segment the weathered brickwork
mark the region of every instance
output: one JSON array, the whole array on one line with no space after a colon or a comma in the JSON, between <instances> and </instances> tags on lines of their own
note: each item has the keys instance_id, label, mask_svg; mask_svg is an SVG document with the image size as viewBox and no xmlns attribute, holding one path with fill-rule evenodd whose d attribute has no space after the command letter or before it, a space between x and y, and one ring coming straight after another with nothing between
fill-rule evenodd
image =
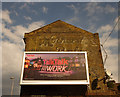
<instances>
[{"instance_id":1,"label":"weathered brickwork","mask_svg":"<svg viewBox=\"0 0 120 97\"><path fill-rule=\"evenodd\" d=\"M101 52L100 45L99 37L98 33L96 33L94 34L69 24L59 20L55 22L54 22L39 29L33 31L29 33L25 33L25 37L24 35L25 41L25 51L87 51L88 58L88 62L90 77L90 85L88 88L88 94L114 94L114 92L109 92L107 88L106 84L103 83L103 81L99 81L98 84L99 90L92 90L91 88L91 84L93 80L97 77L98 77L98 80L102 79L105 75L104 69Z\"/></svg>"}]
</instances>

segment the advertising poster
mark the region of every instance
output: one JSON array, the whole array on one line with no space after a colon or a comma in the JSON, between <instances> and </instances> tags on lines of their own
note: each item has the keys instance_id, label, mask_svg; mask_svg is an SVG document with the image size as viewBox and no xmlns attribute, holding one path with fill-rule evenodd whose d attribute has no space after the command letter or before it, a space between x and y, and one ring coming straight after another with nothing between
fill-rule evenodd
<instances>
[{"instance_id":1,"label":"advertising poster","mask_svg":"<svg viewBox=\"0 0 120 97\"><path fill-rule=\"evenodd\" d=\"M24 60L23 64L22 77L22 81L25 82L31 82L33 83L37 81L37 82L44 81L76 81L88 81L88 74L87 67L88 69L87 62L87 57L86 52L76 52L78 53L72 52L73 53L67 52L60 52L62 53L55 52L51 53L47 52L42 53L44 52L25 52L23 62Z\"/></svg>"}]
</instances>

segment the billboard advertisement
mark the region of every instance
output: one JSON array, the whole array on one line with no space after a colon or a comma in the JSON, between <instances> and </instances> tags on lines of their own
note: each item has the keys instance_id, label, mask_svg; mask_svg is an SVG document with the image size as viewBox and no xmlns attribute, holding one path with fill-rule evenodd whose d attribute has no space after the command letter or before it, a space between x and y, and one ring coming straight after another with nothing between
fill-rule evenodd
<instances>
[{"instance_id":1,"label":"billboard advertisement","mask_svg":"<svg viewBox=\"0 0 120 97\"><path fill-rule=\"evenodd\" d=\"M32 84L34 85L51 84L89 84L88 64L87 61L87 53L85 52L24 52L23 64L22 68L20 84L23 85L28 85Z\"/></svg>"}]
</instances>

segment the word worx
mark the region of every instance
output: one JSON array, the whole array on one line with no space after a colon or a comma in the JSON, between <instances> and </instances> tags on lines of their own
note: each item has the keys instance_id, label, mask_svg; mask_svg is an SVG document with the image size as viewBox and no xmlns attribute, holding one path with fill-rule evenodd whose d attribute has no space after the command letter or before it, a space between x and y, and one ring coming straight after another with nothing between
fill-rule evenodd
<instances>
[{"instance_id":1,"label":"word worx","mask_svg":"<svg viewBox=\"0 0 120 97\"><path fill-rule=\"evenodd\" d=\"M35 68L36 66L37 70L44 71L52 72L50 71L56 72L60 72L58 71L62 72L66 72L66 68L69 67L64 65L68 65L68 60L62 59L61 60L57 59L54 59L50 60L43 60L43 64L45 65L40 64L42 65L36 65L35 63L34 68Z\"/></svg>"}]
</instances>

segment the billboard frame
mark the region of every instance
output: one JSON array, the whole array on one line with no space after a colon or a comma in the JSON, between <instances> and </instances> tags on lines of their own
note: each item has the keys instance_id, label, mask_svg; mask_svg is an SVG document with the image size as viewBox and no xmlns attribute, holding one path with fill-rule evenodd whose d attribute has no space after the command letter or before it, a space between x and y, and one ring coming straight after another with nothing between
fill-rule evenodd
<instances>
[{"instance_id":1,"label":"billboard frame","mask_svg":"<svg viewBox=\"0 0 120 97\"><path fill-rule=\"evenodd\" d=\"M62 51L58 52L54 51L55 52L51 51L53 52L44 51L40 52L41 51L28 51L30 52L25 51L24 54L22 67L20 79L20 85L89 85L89 76L88 65L87 52L85 51L81 51L77 52L79 51L73 52L60 52ZM85 53L86 67L86 72L87 80L41 80L37 81L35 80L31 80L27 81L23 80L24 65L25 55L27 53L37 53L35 54L39 53L43 53L41 54L50 53L50 54L59 53L57 54L65 53L63 54L68 53Z\"/></svg>"}]
</instances>

